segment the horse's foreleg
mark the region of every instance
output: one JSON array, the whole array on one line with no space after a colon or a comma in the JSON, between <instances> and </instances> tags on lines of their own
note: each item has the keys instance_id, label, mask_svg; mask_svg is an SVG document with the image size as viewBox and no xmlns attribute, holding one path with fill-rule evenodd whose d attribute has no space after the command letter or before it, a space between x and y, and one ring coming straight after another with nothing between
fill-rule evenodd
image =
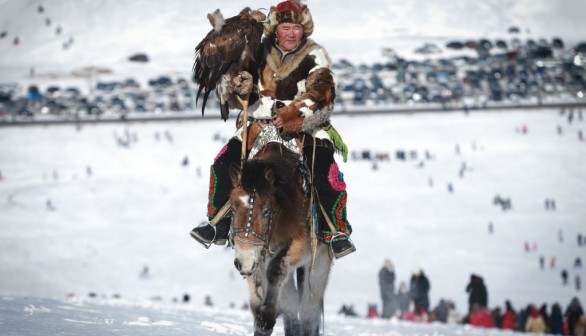
<instances>
[{"instance_id":1,"label":"horse's foreleg","mask_svg":"<svg viewBox=\"0 0 586 336\"><path fill-rule=\"evenodd\" d=\"M300 331L300 327L298 315L299 307L299 296L295 284L295 280L292 274L290 274L283 285L279 297L279 308L283 315L284 323L285 336L299 336Z\"/></svg>"},{"instance_id":2,"label":"horse's foreleg","mask_svg":"<svg viewBox=\"0 0 586 336\"><path fill-rule=\"evenodd\" d=\"M264 294L262 279L258 275L254 275L247 278L247 282L249 287L249 302L250 308L254 318L256 319L259 314L261 305L262 305Z\"/></svg>"},{"instance_id":3,"label":"horse's foreleg","mask_svg":"<svg viewBox=\"0 0 586 336\"><path fill-rule=\"evenodd\" d=\"M266 289L265 289L263 301L259 309L259 314L255 318L255 336L262 336L271 334L279 313L277 303L279 298L279 294L284 278L287 276L288 262L286 257L287 249L283 249L277 253L270 261L266 271Z\"/></svg>"},{"instance_id":4,"label":"horse's foreleg","mask_svg":"<svg viewBox=\"0 0 586 336\"><path fill-rule=\"evenodd\" d=\"M331 260L328 252L328 248L325 244L320 244L316 252L315 263L311 269L308 265L304 273L303 282L300 289L301 293L301 301L299 310L300 320L300 324L302 328L302 335L307 336L315 336L319 335L320 320L323 307L323 299L329 276L331 265Z\"/></svg>"}]
</instances>

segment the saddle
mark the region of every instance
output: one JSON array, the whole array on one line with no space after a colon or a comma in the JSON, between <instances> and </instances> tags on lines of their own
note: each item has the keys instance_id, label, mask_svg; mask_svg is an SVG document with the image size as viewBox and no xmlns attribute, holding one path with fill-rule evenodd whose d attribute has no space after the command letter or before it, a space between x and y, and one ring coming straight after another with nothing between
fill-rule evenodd
<instances>
[{"instance_id":1,"label":"saddle","mask_svg":"<svg viewBox=\"0 0 586 336\"><path fill-rule=\"evenodd\" d=\"M308 169L304 159L302 150L303 146L303 142L299 138L293 137L288 139L283 137L282 136L277 128L271 123L266 123L250 129L259 130L254 139L254 141L247 155L247 160L250 160L254 158L270 143L277 143L281 144L286 148L293 152L298 154L298 165L300 174L302 178L302 184L304 192L308 195L311 183ZM253 137L249 132L249 139ZM258 125L258 123L253 123L253 125Z\"/></svg>"},{"instance_id":2,"label":"saddle","mask_svg":"<svg viewBox=\"0 0 586 336\"><path fill-rule=\"evenodd\" d=\"M268 124L252 123L249 134L249 139L254 141L250 147L250 140L249 143L249 152L247 157L247 161L253 158L269 143L280 143L288 149L295 153L299 154L301 161L302 157L301 147L296 138L286 139L281 136L277 128L273 124L269 123Z\"/></svg>"},{"instance_id":3,"label":"saddle","mask_svg":"<svg viewBox=\"0 0 586 336\"><path fill-rule=\"evenodd\" d=\"M252 123L259 126L250 129L259 129L247 156L247 160L253 159L270 143L278 143L295 153L299 155L298 166L304 192L311 201L311 221L308 221L308 225L313 224L310 232L319 234L324 229L328 228L333 232L337 231L332 223L328 221L328 216L318 200L312 193L312 180L313 169L306 164L303 153L303 148L310 146L314 148L317 146L329 147L333 152L335 146L329 141L325 139L319 139L305 133L299 134L293 137L283 137L272 123ZM326 222L318 220L318 211L324 212L324 217ZM249 139L253 137L249 132ZM322 240L323 236L318 238Z\"/></svg>"}]
</instances>

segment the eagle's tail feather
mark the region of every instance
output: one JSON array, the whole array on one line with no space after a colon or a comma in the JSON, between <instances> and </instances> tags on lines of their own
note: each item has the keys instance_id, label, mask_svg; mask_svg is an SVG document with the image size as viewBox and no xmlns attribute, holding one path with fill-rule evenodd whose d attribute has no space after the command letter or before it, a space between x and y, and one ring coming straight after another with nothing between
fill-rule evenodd
<instances>
[{"instance_id":1,"label":"eagle's tail feather","mask_svg":"<svg viewBox=\"0 0 586 336\"><path fill-rule=\"evenodd\" d=\"M220 105L221 112L221 116L222 120L227 121L229 113L229 109L228 102L224 102L224 103Z\"/></svg>"},{"instance_id":2,"label":"eagle's tail feather","mask_svg":"<svg viewBox=\"0 0 586 336\"><path fill-rule=\"evenodd\" d=\"M215 31L218 32L221 30L225 23L225 20L222 13L221 14L220 9L216 9L214 12L207 15L208 19L210 22Z\"/></svg>"},{"instance_id":3,"label":"eagle's tail feather","mask_svg":"<svg viewBox=\"0 0 586 336\"><path fill-rule=\"evenodd\" d=\"M206 91L204 94L203 98L202 107L202 115L203 117L204 113L205 108L209 95L211 91Z\"/></svg>"}]
</instances>

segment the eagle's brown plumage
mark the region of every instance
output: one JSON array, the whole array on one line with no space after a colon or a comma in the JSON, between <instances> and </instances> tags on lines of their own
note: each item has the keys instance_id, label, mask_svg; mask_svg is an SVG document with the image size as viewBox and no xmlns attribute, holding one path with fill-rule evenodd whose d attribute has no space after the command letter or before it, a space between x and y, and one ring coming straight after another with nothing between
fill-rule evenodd
<instances>
[{"instance_id":1,"label":"eagle's brown plumage","mask_svg":"<svg viewBox=\"0 0 586 336\"><path fill-rule=\"evenodd\" d=\"M261 42L263 31L263 22L267 16L246 6L238 15L224 20L219 10L207 16L213 28L195 48L195 60L193 68L194 78L198 86L196 103L199 99L199 95L203 92L202 116L209 95L221 81L223 75L235 76L241 71L246 71L252 74L255 82L258 78L258 69L262 56ZM228 107L227 102L220 98L222 119L226 120L228 116Z\"/></svg>"}]
</instances>

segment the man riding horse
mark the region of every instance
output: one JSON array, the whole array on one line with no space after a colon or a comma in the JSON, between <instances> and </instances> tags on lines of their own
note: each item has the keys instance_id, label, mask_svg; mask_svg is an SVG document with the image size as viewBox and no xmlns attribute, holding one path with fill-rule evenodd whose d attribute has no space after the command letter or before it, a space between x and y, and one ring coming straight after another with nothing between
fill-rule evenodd
<instances>
[{"instance_id":1,"label":"man riding horse","mask_svg":"<svg viewBox=\"0 0 586 336\"><path fill-rule=\"evenodd\" d=\"M347 149L340 137L330 123L330 117L333 111L335 95L335 84L330 59L325 49L309 38L313 31L314 25L309 9L298 1L287 0L272 8L264 24L264 37L262 41L263 55L257 73L252 74L242 71L228 79L224 79L218 89L224 89L235 98L248 98L248 123L245 128L245 149L252 150L257 135L268 125L272 123L279 130L281 138L297 145L304 157L307 169L313 178L311 182L315 189L315 211L318 219L317 238L330 246L336 259L356 251L349 237L352 231L346 215L347 192L346 185L334 159L334 151L342 153L346 159ZM231 213L225 205L228 201L232 188L229 172L230 165L239 164L242 153L243 131L241 127L232 139L222 149L211 166L209 195L207 213L210 223L205 223L191 230L191 236L206 246L213 244L224 245L227 241L231 220ZM232 108L247 109L235 99L227 99Z\"/></svg>"}]
</instances>

